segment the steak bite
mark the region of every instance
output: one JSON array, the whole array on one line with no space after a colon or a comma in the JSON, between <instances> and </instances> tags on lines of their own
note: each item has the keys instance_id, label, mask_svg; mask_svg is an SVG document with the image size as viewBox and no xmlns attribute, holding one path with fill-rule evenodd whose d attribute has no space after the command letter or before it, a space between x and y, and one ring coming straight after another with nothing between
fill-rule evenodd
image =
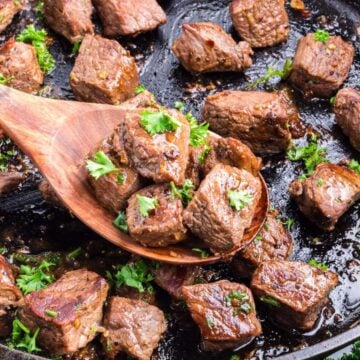
<instances>
[{"instance_id":1,"label":"steak bite","mask_svg":"<svg viewBox=\"0 0 360 360\"><path fill-rule=\"evenodd\" d=\"M86 35L80 47L78 55L73 69L70 75L70 83L76 98L82 101L101 103L116 104L134 96L134 91L138 84L138 75L135 60L117 41L103 38L99 36Z\"/></svg>"},{"instance_id":2,"label":"steak bite","mask_svg":"<svg viewBox=\"0 0 360 360\"><path fill-rule=\"evenodd\" d=\"M24 4L23 0L0 0L0 33L2 32L10 25L13 20L14 16L20 12L23 8Z\"/></svg>"},{"instance_id":3,"label":"steak bite","mask_svg":"<svg viewBox=\"0 0 360 360\"><path fill-rule=\"evenodd\" d=\"M273 155L287 150L290 145L291 139L291 134L289 130L289 125L288 106L285 102L279 95L274 93L260 92L224 91L207 97L202 112L202 120L208 122L212 130L223 136L230 136L239 139L247 145L255 154L264 155Z\"/></svg>"},{"instance_id":4,"label":"steak bite","mask_svg":"<svg viewBox=\"0 0 360 360\"><path fill-rule=\"evenodd\" d=\"M155 108L159 107L156 100L155 95L150 92L146 90L145 91L137 95L132 98L130 98L121 104L120 107L127 109L135 109L140 108L155 107Z\"/></svg>"},{"instance_id":5,"label":"steak bite","mask_svg":"<svg viewBox=\"0 0 360 360\"><path fill-rule=\"evenodd\" d=\"M185 239L186 233L186 229L183 223L183 206L181 200L177 198L173 200L169 185L153 185L143 189L132 195L128 201L128 207L126 211L128 228L130 234L133 239L139 242L144 246L151 247L165 247L171 244L177 243ZM153 204L152 209L147 212L147 214L143 213L141 203L142 200L146 201L148 199L153 200Z\"/></svg>"},{"instance_id":6,"label":"steak bite","mask_svg":"<svg viewBox=\"0 0 360 360\"><path fill-rule=\"evenodd\" d=\"M316 224L317 226L326 231L330 231L334 229L337 222L342 215L356 202L360 199L360 175L344 166L337 165L326 163L321 163L316 168L312 176L304 180L296 180L291 183L289 189L290 194L298 204L300 209L308 219Z\"/></svg>"},{"instance_id":7,"label":"steak bite","mask_svg":"<svg viewBox=\"0 0 360 360\"><path fill-rule=\"evenodd\" d=\"M99 14L104 27L104 32L106 36L113 37L121 35L122 36L136 36L142 33L153 30L159 26L165 24L167 20L165 13L156 0L149 0L145 1L137 0L92 0Z\"/></svg>"},{"instance_id":8,"label":"steak bite","mask_svg":"<svg viewBox=\"0 0 360 360\"><path fill-rule=\"evenodd\" d=\"M12 171L8 171L10 172L0 172L0 195L15 190L26 177L24 173Z\"/></svg>"},{"instance_id":9,"label":"steak bite","mask_svg":"<svg viewBox=\"0 0 360 360\"><path fill-rule=\"evenodd\" d=\"M232 71L241 72L252 66L252 58L253 52L250 46L247 42L241 42L237 44L230 35L225 32L219 25L209 22L200 22L191 24L185 23L181 26L183 31L180 37L174 43L172 49L175 54L181 63L188 71L198 73Z\"/></svg>"},{"instance_id":10,"label":"steak bite","mask_svg":"<svg viewBox=\"0 0 360 360\"><path fill-rule=\"evenodd\" d=\"M190 127L185 117L179 112L175 110L138 109L138 111L132 112L128 112L122 125L121 132L124 140L125 148L129 155L134 166L143 177L152 179L155 183L161 183L173 181L177 185L182 185L185 179L185 174L189 156L189 147ZM146 124L148 120L155 126L149 130L155 131L151 134L142 123ZM166 127L169 120L175 127L163 129L165 131L158 130L157 125Z\"/></svg>"},{"instance_id":11,"label":"steak bite","mask_svg":"<svg viewBox=\"0 0 360 360\"><path fill-rule=\"evenodd\" d=\"M162 311L156 307L140 300L133 300L121 297L111 297L105 313L103 325L107 331L100 337L108 359L115 359L120 352L125 352L132 357L142 360L150 360L153 351L157 347L162 335L166 330L166 324L165 317Z\"/></svg>"},{"instance_id":12,"label":"steak bite","mask_svg":"<svg viewBox=\"0 0 360 360\"><path fill-rule=\"evenodd\" d=\"M44 77L43 73L40 68L37 58L35 50L33 46L22 42L15 42L13 37L1 46L0 51L0 73L8 80L7 85L21 91L29 93L36 93L43 83Z\"/></svg>"},{"instance_id":13,"label":"steak bite","mask_svg":"<svg viewBox=\"0 0 360 360\"><path fill-rule=\"evenodd\" d=\"M251 342L256 336L261 334L261 325L256 316L254 300L250 290L246 286L239 284L223 280L217 282L206 284L201 284L183 287L183 294L194 321L199 326L202 338L202 346L205 351L211 351L236 348Z\"/></svg>"},{"instance_id":14,"label":"steak bite","mask_svg":"<svg viewBox=\"0 0 360 360\"><path fill-rule=\"evenodd\" d=\"M290 81L303 92L306 97L329 97L338 89L348 76L349 71L353 61L354 55L354 49L352 45L344 41L338 36L332 36L325 42L317 41L315 33L310 33L299 39L295 56L293 62L292 72L290 76Z\"/></svg>"},{"instance_id":15,"label":"steak bite","mask_svg":"<svg viewBox=\"0 0 360 360\"><path fill-rule=\"evenodd\" d=\"M40 332L38 338L39 345L50 353L56 355L60 355L73 352L86 346L96 335L96 330L101 324L103 313L103 307L108 291L109 286L103 277L93 272L81 269L65 273L62 277L45 289L31 293L24 298L25 304L19 312L20 320L32 331L40 327Z\"/></svg>"},{"instance_id":16,"label":"steak bite","mask_svg":"<svg viewBox=\"0 0 360 360\"><path fill-rule=\"evenodd\" d=\"M249 173L250 172L226 165L217 164L205 178L184 212L184 222L194 234L204 241L211 250L215 253L228 251L235 246L242 248L249 244L241 241L245 231L251 224L258 202L261 196L261 184L260 180Z\"/></svg>"},{"instance_id":17,"label":"steak bite","mask_svg":"<svg viewBox=\"0 0 360 360\"><path fill-rule=\"evenodd\" d=\"M249 277L258 266L265 261L276 259L284 260L288 259L291 254L293 247L293 241L289 232L277 218L276 212L269 212L267 216L265 224L256 239L245 248L236 254L232 262L232 267L235 274L241 277Z\"/></svg>"},{"instance_id":18,"label":"steak bite","mask_svg":"<svg viewBox=\"0 0 360 360\"><path fill-rule=\"evenodd\" d=\"M72 43L81 42L86 34L93 34L94 32L93 25L91 20L92 12L92 5L91 0L44 0L44 17L49 26L56 32L62 35Z\"/></svg>"},{"instance_id":19,"label":"steak bite","mask_svg":"<svg viewBox=\"0 0 360 360\"><path fill-rule=\"evenodd\" d=\"M271 260L263 263L255 270L251 283L251 288L255 295L264 303L268 305L272 316L280 323L288 327L294 328L306 331L312 329L324 305L329 301L328 296L330 292L338 283L338 275L332 272L322 270L303 262L296 262L281 260Z\"/></svg>"},{"instance_id":20,"label":"steak bite","mask_svg":"<svg viewBox=\"0 0 360 360\"><path fill-rule=\"evenodd\" d=\"M287 13L284 4L284 0L233 0L230 6L230 14L235 28L241 37L249 43L254 48L258 48L274 46L287 40L289 35L289 22Z\"/></svg>"},{"instance_id":21,"label":"steak bite","mask_svg":"<svg viewBox=\"0 0 360 360\"><path fill-rule=\"evenodd\" d=\"M344 88L339 91L336 96L335 101L334 111L336 115L337 122L345 134L349 137L351 145L358 151L360 151L360 92L354 89L348 88Z\"/></svg>"}]
</instances>

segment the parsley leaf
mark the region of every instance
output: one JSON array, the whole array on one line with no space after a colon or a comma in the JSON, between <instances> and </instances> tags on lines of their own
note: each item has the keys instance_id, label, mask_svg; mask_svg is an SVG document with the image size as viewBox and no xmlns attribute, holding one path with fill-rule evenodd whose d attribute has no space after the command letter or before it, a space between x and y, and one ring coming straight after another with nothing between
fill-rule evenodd
<instances>
[{"instance_id":1,"label":"parsley leaf","mask_svg":"<svg viewBox=\"0 0 360 360\"><path fill-rule=\"evenodd\" d=\"M102 151L99 151L94 155L92 159L86 161L86 167L88 170L91 176L95 178L97 180L101 177L105 175L119 170L113 163L109 157Z\"/></svg>"},{"instance_id":2,"label":"parsley leaf","mask_svg":"<svg viewBox=\"0 0 360 360\"><path fill-rule=\"evenodd\" d=\"M199 154L198 159L198 160L200 164L204 164L207 156L210 153L211 149L211 145L210 147L207 143L204 147L204 150Z\"/></svg>"},{"instance_id":3,"label":"parsley leaf","mask_svg":"<svg viewBox=\"0 0 360 360\"><path fill-rule=\"evenodd\" d=\"M137 194L136 196L139 206L140 214L144 217L148 217L150 211L155 209L158 205L158 201L157 198L151 198L143 196Z\"/></svg>"},{"instance_id":4,"label":"parsley leaf","mask_svg":"<svg viewBox=\"0 0 360 360\"><path fill-rule=\"evenodd\" d=\"M36 344L36 340L40 330L38 327L32 336L30 329L25 326L18 318L15 318L12 324L12 330L11 339L9 343L7 344L9 348L15 349L19 349L25 351L29 353L39 352L43 350L38 348Z\"/></svg>"},{"instance_id":5,"label":"parsley leaf","mask_svg":"<svg viewBox=\"0 0 360 360\"><path fill-rule=\"evenodd\" d=\"M146 91L147 90L145 86L145 85L142 84L142 85L137 86L134 91L136 95L140 94Z\"/></svg>"},{"instance_id":6,"label":"parsley leaf","mask_svg":"<svg viewBox=\"0 0 360 360\"><path fill-rule=\"evenodd\" d=\"M315 40L320 42L325 43L329 40L330 36L330 34L326 31L322 29L317 29L317 30L314 34L314 38Z\"/></svg>"},{"instance_id":7,"label":"parsley leaf","mask_svg":"<svg viewBox=\"0 0 360 360\"><path fill-rule=\"evenodd\" d=\"M360 163L357 161L353 159L352 159L349 164L348 167L352 170L360 174Z\"/></svg>"},{"instance_id":8,"label":"parsley leaf","mask_svg":"<svg viewBox=\"0 0 360 360\"><path fill-rule=\"evenodd\" d=\"M36 268L28 265L20 265L20 274L16 281L17 285L23 293L25 295L26 295L34 291L40 290L46 287L54 281L55 279L54 275L48 273L51 267L55 266L55 264L47 261L48 260L43 260L40 265Z\"/></svg>"},{"instance_id":9,"label":"parsley leaf","mask_svg":"<svg viewBox=\"0 0 360 360\"><path fill-rule=\"evenodd\" d=\"M77 54L80 48L81 44L81 42L75 42L73 45L72 49L72 53L73 55Z\"/></svg>"},{"instance_id":10,"label":"parsley leaf","mask_svg":"<svg viewBox=\"0 0 360 360\"><path fill-rule=\"evenodd\" d=\"M56 318L58 316L58 312L54 311L50 309L45 309L45 314L51 317Z\"/></svg>"},{"instance_id":11,"label":"parsley leaf","mask_svg":"<svg viewBox=\"0 0 360 360\"><path fill-rule=\"evenodd\" d=\"M243 209L250 204L253 199L253 196L246 191L243 190L237 191L228 190L227 193L229 201L230 206L234 208L237 212Z\"/></svg>"},{"instance_id":12,"label":"parsley leaf","mask_svg":"<svg viewBox=\"0 0 360 360\"><path fill-rule=\"evenodd\" d=\"M272 307L276 307L277 308L281 307L281 305L279 301L273 297L271 296L261 296L260 299L263 302Z\"/></svg>"},{"instance_id":13,"label":"parsley leaf","mask_svg":"<svg viewBox=\"0 0 360 360\"><path fill-rule=\"evenodd\" d=\"M174 201L175 198L179 198L186 207L191 200L192 200L193 196L192 190L194 189L194 186L191 180L187 179L186 179L182 188L178 188L173 182L170 183L171 193L171 197Z\"/></svg>"},{"instance_id":14,"label":"parsley leaf","mask_svg":"<svg viewBox=\"0 0 360 360\"><path fill-rule=\"evenodd\" d=\"M115 226L125 233L128 233L128 226L126 220L127 220L126 215L127 214L123 211L119 211L118 215L114 221L113 220L113 225Z\"/></svg>"},{"instance_id":15,"label":"parsley leaf","mask_svg":"<svg viewBox=\"0 0 360 360\"><path fill-rule=\"evenodd\" d=\"M119 173L117 176L117 183L120 185L122 185L124 182L126 178L126 174L122 173Z\"/></svg>"},{"instance_id":16,"label":"parsley leaf","mask_svg":"<svg viewBox=\"0 0 360 360\"><path fill-rule=\"evenodd\" d=\"M198 147L206 144L206 140L209 134L209 124L205 122L200 124L199 125L196 119L192 114L193 113L189 112L186 115L186 119L187 119L190 126L190 146L193 147Z\"/></svg>"},{"instance_id":17,"label":"parsley leaf","mask_svg":"<svg viewBox=\"0 0 360 360\"><path fill-rule=\"evenodd\" d=\"M237 314L240 312L247 314L252 311L252 307L250 303L250 299L248 295L244 292L240 291L234 291L225 297L225 302L227 306L233 306L235 309L235 313Z\"/></svg>"},{"instance_id":18,"label":"parsley leaf","mask_svg":"<svg viewBox=\"0 0 360 360\"><path fill-rule=\"evenodd\" d=\"M0 74L0 83L1 85L5 85L9 83L14 77L13 76L7 77L5 77L1 72Z\"/></svg>"},{"instance_id":19,"label":"parsley leaf","mask_svg":"<svg viewBox=\"0 0 360 360\"><path fill-rule=\"evenodd\" d=\"M318 268L322 270L328 270L328 265L321 263L317 262L316 260L312 258L308 263L310 265Z\"/></svg>"},{"instance_id":20,"label":"parsley leaf","mask_svg":"<svg viewBox=\"0 0 360 360\"><path fill-rule=\"evenodd\" d=\"M66 258L70 260L78 258L80 256L82 252L82 248L80 247L79 247L75 249L68 254L67 253Z\"/></svg>"},{"instance_id":21,"label":"parsley leaf","mask_svg":"<svg viewBox=\"0 0 360 360\"><path fill-rule=\"evenodd\" d=\"M209 257L209 254L207 250L198 248L192 248L191 251L197 253L201 259L204 259Z\"/></svg>"},{"instance_id":22,"label":"parsley leaf","mask_svg":"<svg viewBox=\"0 0 360 360\"><path fill-rule=\"evenodd\" d=\"M281 221L282 224L290 231L295 222L296 221L292 218L287 218L285 221Z\"/></svg>"},{"instance_id":23,"label":"parsley leaf","mask_svg":"<svg viewBox=\"0 0 360 360\"><path fill-rule=\"evenodd\" d=\"M176 101L175 104L175 108L180 111L183 112L185 111L185 107L184 103L180 101Z\"/></svg>"},{"instance_id":24,"label":"parsley leaf","mask_svg":"<svg viewBox=\"0 0 360 360\"><path fill-rule=\"evenodd\" d=\"M154 136L155 134L167 132L173 132L177 130L182 124L176 119L172 117L164 111L159 111L155 112L147 110L143 110L141 113L141 118L140 123L143 127L150 135Z\"/></svg>"},{"instance_id":25,"label":"parsley leaf","mask_svg":"<svg viewBox=\"0 0 360 360\"><path fill-rule=\"evenodd\" d=\"M238 355L235 354L231 356L229 360L241 360L239 355Z\"/></svg>"},{"instance_id":26,"label":"parsley leaf","mask_svg":"<svg viewBox=\"0 0 360 360\"><path fill-rule=\"evenodd\" d=\"M346 354L342 355L341 360L359 360L360 358L360 339L353 344L352 351L350 354Z\"/></svg>"}]
</instances>

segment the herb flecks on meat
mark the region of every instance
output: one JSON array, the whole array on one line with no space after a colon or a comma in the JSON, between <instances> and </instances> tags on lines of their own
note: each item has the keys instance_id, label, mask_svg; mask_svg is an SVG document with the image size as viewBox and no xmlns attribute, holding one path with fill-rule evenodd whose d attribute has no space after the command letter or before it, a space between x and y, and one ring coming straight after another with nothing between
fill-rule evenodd
<instances>
[{"instance_id":1,"label":"herb flecks on meat","mask_svg":"<svg viewBox=\"0 0 360 360\"><path fill-rule=\"evenodd\" d=\"M193 196L192 190L194 189L194 186L191 180L187 179L186 179L182 188L178 187L172 181L170 184L171 192L171 196L173 200L177 198L179 198L185 206L190 202Z\"/></svg>"},{"instance_id":2,"label":"herb flecks on meat","mask_svg":"<svg viewBox=\"0 0 360 360\"><path fill-rule=\"evenodd\" d=\"M326 264L317 262L315 259L311 259L308 263L309 265L319 268L321 270L328 270L329 267Z\"/></svg>"},{"instance_id":3,"label":"herb flecks on meat","mask_svg":"<svg viewBox=\"0 0 360 360\"><path fill-rule=\"evenodd\" d=\"M124 211L120 211L118 214L118 215L114 221L113 222L114 226L115 226L121 230L122 232L127 233L128 233L128 226L126 220L126 214Z\"/></svg>"},{"instance_id":4,"label":"herb flecks on meat","mask_svg":"<svg viewBox=\"0 0 360 360\"><path fill-rule=\"evenodd\" d=\"M320 42L325 43L330 39L330 34L326 31L322 29L318 29L314 34L314 38L315 40Z\"/></svg>"},{"instance_id":5,"label":"herb flecks on meat","mask_svg":"<svg viewBox=\"0 0 360 360\"><path fill-rule=\"evenodd\" d=\"M349 163L348 167L352 170L360 174L360 163L357 161L353 159L349 162Z\"/></svg>"},{"instance_id":6,"label":"herb flecks on meat","mask_svg":"<svg viewBox=\"0 0 360 360\"><path fill-rule=\"evenodd\" d=\"M250 204L253 199L253 196L246 191L243 190L237 191L228 190L227 193L229 201L230 206L234 208L237 212L243 209Z\"/></svg>"},{"instance_id":7,"label":"herb flecks on meat","mask_svg":"<svg viewBox=\"0 0 360 360\"><path fill-rule=\"evenodd\" d=\"M144 217L148 217L150 211L155 210L158 205L158 200L155 198L150 198L145 196L137 195L137 199L139 207L140 214Z\"/></svg>"},{"instance_id":8,"label":"herb flecks on meat","mask_svg":"<svg viewBox=\"0 0 360 360\"><path fill-rule=\"evenodd\" d=\"M101 177L110 173L115 172L119 170L113 163L109 157L102 151L98 151L93 157L92 159L86 161L86 166L91 176L95 178L97 180Z\"/></svg>"},{"instance_id":9,"label":"herb flecks on meat","mask_svg":"<svg viewBox=\"0 0 360 360\"><path fill-rule=\"evenodd\" d=\"M141 112L141 118L140 123L143 128L152 136L161 133L169 132L173 132L177 130L181 125L181 124L178 120L171 116L163 110L154 112L155 111L145 110Z\"/></svg>"}]
</instances>

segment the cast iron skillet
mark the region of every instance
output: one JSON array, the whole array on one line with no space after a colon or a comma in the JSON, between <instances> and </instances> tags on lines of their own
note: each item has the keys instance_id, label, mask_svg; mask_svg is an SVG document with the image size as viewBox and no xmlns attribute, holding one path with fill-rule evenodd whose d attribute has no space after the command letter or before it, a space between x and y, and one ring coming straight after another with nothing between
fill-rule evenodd
<instances>
[{"instance_id":1,"label":"cast iron skillet","mask_svg":"<svg viewBox=\"0 0 360 360\"><path fill-rule=\"evenodd\" d=\"M204 99L208 94L227 89L242 89L250 81L264 74L268 64L281 66L286 57L293 57L298 37L322 25L332 34L338 34L355 45L357 54L346 85L360 88L360 5L357 0L304 0L309 12L308 18L288 7L292 28L288 43L269 49L256 51L254 66L244 74L210 74L196 77L186 72L171 53L170 46L179 33L179 27L182 22L206 20L217 22L238 39L231 25L228 10L229 0L168 0L161 3L169 17L168 24L153 33L143 35L134 40L119 39L135 56L141 71L141 80L163 105L172 106L176 100L181 100L198 116ZM259 307L259 314L265 332L248 347L238 353L241 357L293 359L309 359L315 356L322 358L328 353L360 337L360 278L360 249L356 246L360 241L360 203L353 207L339 222L334 233L323 233L305 219L291 200L287 191L288 184L302 173L300 164L289 162L283 155L264 160L263 174L268 184L272 202L286 217L295 219L291 232L295 241L294 259L306 261L312 258L325 263L340 275L341 283L331 294L332 303L325 308L315 329L307 334L283 330L272 323L263 308ZM66 252L80 245L85 249L85 255L74 263L74 267L86 266L102 273L112 265L126 261L127 255L103 241L64 211L55 209L44 203L36 188L40 176L23 155L17 152L12 160L13 166L28 171L30 177L20 190L0 200L0 245L9 245L9 252L22 249L35 255L47 249ZM159 302L168 315L169 329L153 358L161 360L199 360L204 359L228 360L233 352L215 353L203 353L199 348L200 336L196 327L181 306L170 305L168 296L160 291ZM305 103L298 94L297 101L305 125L319 133L322 145L328 148L328 157L333 163L345 158L360 159L359 154L354 152L336 124L328 100L315 100ZM57 67L53 74L47 77L42 96L73 99L68 83L68 77L74 61L69 43L53 34L55 38L51 50L57 59ZM17 33L34 19L35 13L27 11L14 21L0 42ZM213 281L222 278L234 279L226 263L209 267L213 272ZM0 345L0 359L32 359L30 355L9 350ZM11 142L2 140L0 146L2 151L14 148ZM94 19L100 33L101 27L95 14ZM43 28L43 21L38 19L37 24ZM306 139L296 140L297 145L303 143Z\"/></svg>"}]
</instances>

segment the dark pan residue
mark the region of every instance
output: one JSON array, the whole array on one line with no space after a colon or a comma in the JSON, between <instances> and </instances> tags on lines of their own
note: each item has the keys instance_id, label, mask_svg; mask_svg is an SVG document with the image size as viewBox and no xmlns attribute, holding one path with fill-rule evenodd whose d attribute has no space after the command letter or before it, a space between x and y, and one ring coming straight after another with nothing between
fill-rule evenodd
<instances>
[{"instance_id":1,"label":"dark pan residue","mask_svg":"<svg viewBox=\"0 0 360 360\"><path fill-rule=\"evenodd\" d=\"M161 103L170 107L180 98L195 115L199 115L204 99L208 94L227 89L243 89L247 83L265 74L268 64L281 67L286 58L294 55L297 39L321 25L331 33L340 35L356 47L356 58L346 85L360 88L360 5L357 0L348 1L332 0L304 1L309 11L307 16L288 8L292 26L291 37L287 43L270 49L256 51L255 64L244 74L216 74L193 76L184 70L170 50L171 44L179 34L181 22L209 20L221 25L237 39L228 14L228 0L165 0L161 2L169 17L168 24L157 31L139 37L131 41L119 39L134 55L141 70L141 80L156 96ZM301 165L287 161L284 155L265 159L263 174L268 184L273 205L282 211L285 218L293 218L295 222L291 230L295 243L294 259L307 261L312 258L327 264L340 275L341 283L331 294L332 304L325 308L316 329L306 334L282 330L272 324L263 310L259 309L264 332L257 340L244 350L238 352L242 359L253 358L261 359L274 357L307 347L343 332L356 325L360 318L360 203L353 207L340 221L333 233L323 233L301 215L296 205L290 200L287 188L290 182L301 174ZM40 176L24 156L15 151L11 166L28 171L29 176L23 187L0 201L0 245L6 245L9 254L16 250L35 255L45 251L69 251L80 245L86 250L83 257L73 263L73 267L87 266L102 273L113 265L125 262L128 255L102 240L66 212L52 208L43 201L36 189ZM207 359L228 360L231 353L202 353L199 347L200 336L196 327L182 304L170 304L169 298L159 290L159 297L169 321L169 329L154 358L160 360L193 360ZM352 151L350 145L337 126L328 100L315 100L305 103L298 94L297 101L305 126L321 135L321 144L328 149L328 158L334 162L350 158L360 160L359 154ZM72 48L67 42L50 32L54 40L50 49L57 59L57 69L47 78L41 96L74 99L67 80L75 59L71 52ZM12 24L2 41L15 34L34 20L40 28L45 25L30 9ZM219 264L210 268L213 272L213 279L232 278L227 265ZM4 151L15 148L9 140L0 140L0 150ZM305 142L304 138L294 141L298 144Z\"/></svg>"}]
</instances>

